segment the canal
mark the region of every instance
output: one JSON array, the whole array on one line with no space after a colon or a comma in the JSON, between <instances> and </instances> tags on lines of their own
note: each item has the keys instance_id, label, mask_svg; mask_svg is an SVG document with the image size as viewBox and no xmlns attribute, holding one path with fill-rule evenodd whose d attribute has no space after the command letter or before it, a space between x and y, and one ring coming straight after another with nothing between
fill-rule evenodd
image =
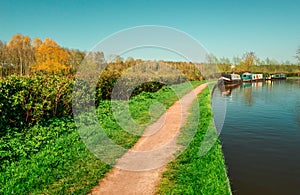
<instances>
[{"instance_id":1,"label":"canal","mask_svg":"<svg viewBox=\"0 0 300 195\"><path fill-rule=\"evenodd\" d=\"M282 194L299 194L300 188L300 84L300 80L273 81L252 83L246 83L234 88L217 88L213 94L213 105L215 116L220 115L220 109L216 109L216 105L221 102L226 102L225 119L222 121L215 117L215 122L217 126L224 126L221 130L220 137L222 144L229 177L233 194L249 195Z\"/></svg>"}]
</instances>

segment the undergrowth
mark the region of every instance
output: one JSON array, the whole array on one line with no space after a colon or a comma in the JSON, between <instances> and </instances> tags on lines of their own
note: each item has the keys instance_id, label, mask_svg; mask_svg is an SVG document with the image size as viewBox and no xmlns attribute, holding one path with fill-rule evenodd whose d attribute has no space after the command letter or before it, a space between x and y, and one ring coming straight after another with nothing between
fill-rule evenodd
<instances>
[{"instance_id":1,"label":"undergrowth","mask_svg":"<svg viewBox=\"0 0 300 195\"><path fill-rule=\"evenodd\" d=\"M67 116L59 118L53 117L21 131L10 129L4 136L0 137L0 159L1 163L0 168L0 194L86 194L93 188L111 167L95 157L86 147L77 131L73 117ZM172 89L166 86L154 93L144 92L130 99L129 103L132 118L139 124L149 124L155 121L164 111L155 112L151 116L148 108L156 102L163 104L166 109L190 90L185 83L177 85L172 86L180 93L176 95ZM114 118L111 107L111 102L107 100L101 101L97 110L98 114L99 122L108 136L116 143L127 149L133 146L140 136L131 134L123 130L118 124ZM193 86L198 86L201 82L192 82Z\"/></svg>"}]
</instances>

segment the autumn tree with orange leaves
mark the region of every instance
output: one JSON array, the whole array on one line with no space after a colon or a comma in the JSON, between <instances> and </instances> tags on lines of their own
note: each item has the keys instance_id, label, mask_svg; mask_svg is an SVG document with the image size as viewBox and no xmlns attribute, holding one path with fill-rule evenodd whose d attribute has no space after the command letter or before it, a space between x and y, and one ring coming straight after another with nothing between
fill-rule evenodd
<instances>
[{"instance_id":1,"label":"autumn tree with orange leaves","mask_svg":"<svg viewBox=\"0 0 300 195\"><path fill-rule=\"evenodd\" d=\"M5 77L12 74L24 75L28 75L32 73L40 72L45 72L53 74L57 73L70 74L75 73L85 56L85 52L80 51L66 48L63 48L57 43L53 40L47 37L44 42L38 38L31 40L30 36L25 36L21 34L17 34L12 37L8 43L0 41L0 78Z\"/></svg>"},{"instance_id":2,"label":"autumn tree with orange leaves","mask_svg":"<svg viewBox=\"0 0 300 195\"><path fill-rule=\"evenodd\" d=\"M70 70L70 57L69 53L62 48L54 41L48 38L47 37L43 43L39 39L35 39L35 48L34 46L35 52L35 62L32 68L33 71L44 71L50 73L68 73Z\"/></svg>"}]
</instances>

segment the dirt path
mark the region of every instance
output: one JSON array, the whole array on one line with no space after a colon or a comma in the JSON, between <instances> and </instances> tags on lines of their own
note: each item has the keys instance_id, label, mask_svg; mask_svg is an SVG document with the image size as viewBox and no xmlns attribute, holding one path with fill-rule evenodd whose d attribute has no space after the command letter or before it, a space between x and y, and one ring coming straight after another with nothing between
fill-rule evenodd
<instances>
[{"instance_id":1,"label":"dirt path","mask_svg":"<svg viewBox=\"0 0 300 195\"><path fill-rule=\"evenodd\" d=\"M153 124L146 129L143 135L133 147L117 161L116 166L109 172L106 175L91 192L92 195L97 194L155 194L156 190L156 187L160 180L166 164L172 159L174 153L178 148L176 144L176 139L179 133L181 126L183 126L186 120L188 113L188 109L192 102L197 96L208 84L202 84L191 92L183 97L172 106Z\"/></svg>"}]
</instances>

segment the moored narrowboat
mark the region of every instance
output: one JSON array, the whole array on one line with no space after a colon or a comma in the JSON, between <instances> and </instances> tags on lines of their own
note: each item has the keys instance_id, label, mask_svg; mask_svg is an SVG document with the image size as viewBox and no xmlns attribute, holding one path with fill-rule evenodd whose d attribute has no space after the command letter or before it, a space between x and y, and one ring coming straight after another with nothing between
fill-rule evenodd
<instances>
[{"instance_id":1,"label":"moored narrowboat","mask_svg":"<svg viewBox=\"0 0 300 195\"><path fill-rule=\"evenodd\" d=\"M242 81L245 82L251 82L252 80L252 74L250 73L246 72L242 74L241 77Z\"/></svg>"},{"instance_id":2,"label":"moored narrowboat","mask_svg":"<svg viewBox=\"0 0 300 195\"><path fill-rule=\"evenodd\" d=\"M276 74L270 74L267 78L266 76L266 80L277 80L282 79L282 80L286 79L286 74L282 73L278 73Z\"/></svg>"},{"instance_id":3,"label":"moored narrowboat","mask_svg":"<svg viewBox=\"0 0 300 195\"><path fill-rule=\"evenodd\" d=\"M222 74L220 78L219 79L220 84L221 82L226 85L238 85L242 83L242 82L241 78L239 74L234 74L235 73L231 74Z\"/></svg>"},{"instance_id":4,"label":"moored narrowboat","mask_svg":"<svg viewBox=\"0 0 300 195\"><path fill-rule=\"evenodd\" d=\"M252 81L263 81L264 79L263 74L252 74Z\"/></svg>"}]
</instances>

